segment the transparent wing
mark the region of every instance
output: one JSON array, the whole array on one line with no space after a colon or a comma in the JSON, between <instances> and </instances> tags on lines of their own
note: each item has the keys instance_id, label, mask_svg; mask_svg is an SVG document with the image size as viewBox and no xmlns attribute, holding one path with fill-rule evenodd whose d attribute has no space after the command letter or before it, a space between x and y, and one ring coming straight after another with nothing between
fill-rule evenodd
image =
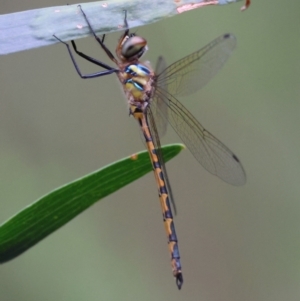
<instances>
[{"instance_id":1,"label":"transparent wing","mask_svg":"<svg viewBox=\"0 0 300 301\"><path fill-rule=\"evenodd\" d=\"M160 163L164 179L165 185L168 191L169 199L171 203L174 210L174 214L176 215L177 214L177 210L175 202L170 184L168 177L167 170L164 162L163 155L161 150L161 146L158 132L155 119L159 116L154 116L153 112L152 107L148 106L146 116L149 128L150 133L152 138L152 141L156 150L156 154ZM161 118L159 119L166 120L162 118Z\"/></svg>"},{"instance_id":2,"label":"transparent wing","mask_svg":"<svg viewBox=\"0 0 300 301\"><path fill-rule=\"evenodd\" d=\"M167 128L167 119L165 118L161 118L161 113L164 117L168 115L168 111L167 100L165 99L164 101L160 101L156 103L156 106L154 106L151 109L153 115L156 123L156 127L160 137L162 137L166 134ZM155 72L155 74L159 74L160 73L164 70L166 69L166 63L163 57L159 57L157 61ZM164 90L168 90L166 84L162 79L160 82L160 88L161 86Z\"/></svg>"},{"instance_id":3,"label":"transparent wing","mask_svg":"<svg viewBox=\"0 0 300 301\"><path fill-rule=\"evenodd\" d=\"M210 81L227 60L231 54L236 45L236 40L234 36L230 34L224 34L211 42L201 49L185 57L174 63L160 73L157 73L157 85L166 90L174 96L179 96L188 95L197 91Z\"/></svg>"},{"instance_id":4,"label":"transparent wing","mask_svg":"<svg viewBox=\"0 0 300 301\"><path fill-rule=\"evenodd\" d=\"M154 96L157 100L157 102L167 100L167 105L169 108L169 114L165 118L170 124L191 152L196 159L206 170L222 179L222 180L233 185L243 185L246 181L246 176L243 168L239 160L236 155L221 142L204 128L188 110L174 97L166 91L158 87ZM163 112L160 116L163 117Z\"/></svg>"}]
</instances>

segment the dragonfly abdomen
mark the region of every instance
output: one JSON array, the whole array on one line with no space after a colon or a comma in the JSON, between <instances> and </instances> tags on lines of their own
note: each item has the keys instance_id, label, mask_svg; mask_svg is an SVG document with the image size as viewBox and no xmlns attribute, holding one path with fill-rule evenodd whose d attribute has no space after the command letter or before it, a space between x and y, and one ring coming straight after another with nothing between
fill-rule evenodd
<instances>
[{"instance_id":1,"label":"dragonfly abdomen","mask_svg":"<svg viewBox=\"0 0 300 301\"><path fill-rule=\"evenodd\" d=\"M169 198L169 194L166 188L164 178L159 161L153 163L154 171L160 179L159 184L159 197L161 205L163 215L163 219L168 239L168 243L169 251L171 255L171 263L173 275L176 279L176 282L179 289L182 287L183 279L181 269L180 255L179 252L177 235L175 229L171 207Z\"/></svg>"},{"instance_id":2,"label":"dragonfly abdomen","mask_svg":"<svg viewBox=\"0 0 300 301\"><path fill-rule=\"evenodd\" d=\"M163 220L168 240L168 246L171 257L171 263L173 276L175 277L177 286L180 289L183 283L179 250L178 246L178 242L173 220L173 216L170 203L169 194L166 184L165 178L161 164L155 147L152 139L152 135L149 129L146 115L142 114L137 109L137 113L133 113L134 117L138 120L145 138L146 143L149 154L158 188L159 198L162 210Z\"/></svg>"}]
</instances>

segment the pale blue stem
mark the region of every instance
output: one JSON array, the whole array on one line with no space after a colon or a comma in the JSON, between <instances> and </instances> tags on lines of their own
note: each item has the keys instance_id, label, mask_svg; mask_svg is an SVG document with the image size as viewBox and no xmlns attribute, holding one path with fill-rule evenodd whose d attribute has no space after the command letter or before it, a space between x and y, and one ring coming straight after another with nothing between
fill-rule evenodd
<instances>
[{"instance_id":1,"label":"pale blue stem","mask_svg":"<svg viewBox=\"0 0 300 301\"><path fill-rule=\"evenodd\" d=\"M54 34L64 41L81 38L89 35L90 32L77 4L30 10L4 15L0 15L0 54L7 54L39 47L47 46L58 42L53 36ZM108 1L100 1L82 4L82 8L88 17L94 29L99 35L121 30L123 29L124 21L124 10L127 10L128 22L130 28L146 25L178 14L199 7L209 5L222 5L240 1L242 0L183 0L179 1L157 0L112 0Z\"/></svg>"}]
</instances>

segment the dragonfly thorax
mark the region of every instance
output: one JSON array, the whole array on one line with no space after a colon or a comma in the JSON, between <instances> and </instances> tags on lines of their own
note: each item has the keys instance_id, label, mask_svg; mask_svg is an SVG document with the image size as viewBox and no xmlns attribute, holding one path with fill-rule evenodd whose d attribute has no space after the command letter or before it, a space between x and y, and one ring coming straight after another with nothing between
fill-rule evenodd
<instances>
[{"instance_id":1,"label":"dragonfly thorax","mask_svg":"<svg viewBox=\"0 0 300 301\"><path fill-rule=\"evenodd\" d=\"M151 69L144 65L140 63L133 64L127 65L124 69L123 75L124 81L123 81L125 93L129 96L129 103L143 102L147 102L151 94L152 89L153 77L153 73Z\"/></svg>"}]
</instances>

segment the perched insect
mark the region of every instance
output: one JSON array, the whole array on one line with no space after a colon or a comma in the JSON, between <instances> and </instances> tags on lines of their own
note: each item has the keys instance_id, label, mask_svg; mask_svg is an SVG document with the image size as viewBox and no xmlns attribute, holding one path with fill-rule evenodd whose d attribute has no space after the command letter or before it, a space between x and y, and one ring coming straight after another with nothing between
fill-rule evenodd
<instances>
[{"instance_id":1,"label":"perched insect","mask_svg":"<svg viewBox=\"0 0 300 301\"><path fill-rule=\"evenodd\" d=\"M205 85L217 72L229 57L236 44L235 36L229 34L225 34L212 41L206 46L174 63L167 68L163 57L159 57L155 73L148 63L140 62L140 58L147 49L147 41L143 38L129 33L126 12L124 21L125 25L125 30L120 39L116 49L117 60L104 43L105 35L100 38L96 35L85 13L79 4L80 10L94 37L108 56L118 67L114 68L77 50L75 42L71 41L74 51L83 58L105 69L96 73L83 75L78 66L69 45L54 35L55 38L66 45L75 68L81 78L93 78L116 73L122 85L129 104L129 112L137 120L143 134L152 164L159 195L171 258L172 271L178 288L180 289L183 283L183 279L177 237L174 226L172 212L170 204L176 209L163 158L159 139L166 131L167 123L170 123L174 130L178 134L194 156L206 170L232 185L243 185L246 181L246 176L243 168L237 156L205 129L187 109L177 100L175 96L191 94Z\"/></svg>"}]
</instances>

